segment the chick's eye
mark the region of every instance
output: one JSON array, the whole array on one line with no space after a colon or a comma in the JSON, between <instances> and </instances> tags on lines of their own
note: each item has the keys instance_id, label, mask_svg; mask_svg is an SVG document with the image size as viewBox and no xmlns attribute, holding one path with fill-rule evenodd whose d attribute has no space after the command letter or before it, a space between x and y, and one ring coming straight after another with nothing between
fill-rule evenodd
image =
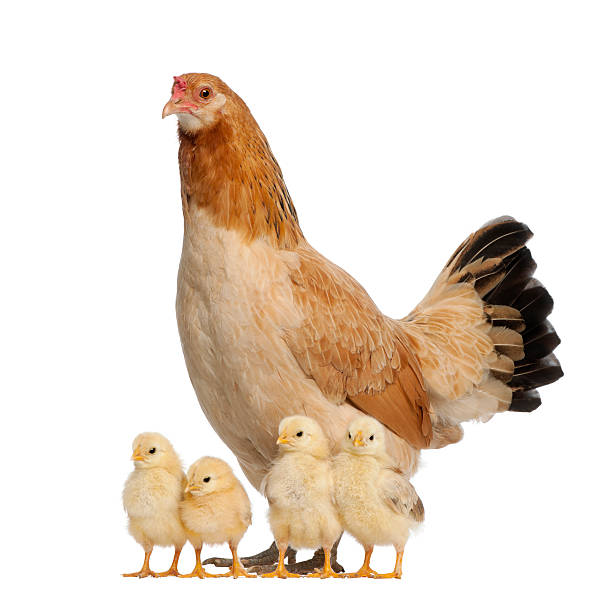
<instances>
[{"instance_id":1,"label":"chick's eye","mask_svg":"<svg viewBox=\"0 0 612 594\"><path fill-rule=\"evenodd\" d=\"M298 437L301 437L303 435L303 431L300 431L296 433L297 438Z\"/></svg>"},{"instance_id":2,"label":"chick's eye","mask_svg":"<svg viewBox=\"0 0 612 594\"><path fill-rule=\"evenodd\" d=\"M373 441L374 439L374 435L371 435L369 438L369 440Z\"/></svg>"},{"instance_id":3,"label":"chick's eye","mask_svg":"<svg viewBox=\"0 0 612 594\"><path fill-rule=\"evenodd\" d=\"M207 99L210 95L210 89L206 88L204 88L200 90L199 95L201 99Z\"/></svg>"},{"instance_id":4,"label":"chick's eye","mask_svg":"<svg viewBox=\"0 0 612 594\"><path fill-rule=\"evenodd\" d=\"M151 448L149 451L150 454L154 454L156 452L156 448Z\"/></svg>"},{"instance_id":5,"label":"chick's eye","mask_svg":"<svg viewBox=\"0 0 612 594\"><path fill-rule=\"evenodd\" d=\"M347 438L352 439L351 433L349 431L348 436L349 437Z\"/></svg>"},{"instance_id":6,"label":"chick's eye","mask_svg":"<svg viewBox=\"0 0 612 594\"><path fill-rule=\"evenodd\" d=\"M203 477L203 482L206 483L208 483L210 481L210 477L205 477L204 479Z\"/></svg>"}]
</instances>

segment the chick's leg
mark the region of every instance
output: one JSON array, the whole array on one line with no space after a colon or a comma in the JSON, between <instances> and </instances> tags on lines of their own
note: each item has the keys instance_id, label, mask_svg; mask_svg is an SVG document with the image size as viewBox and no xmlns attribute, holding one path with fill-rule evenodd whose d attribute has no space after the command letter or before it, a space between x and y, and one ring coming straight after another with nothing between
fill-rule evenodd
<instances>
[{"instance_id":1,"label":"chick's leg","mask_svg":"<svg viewBox=\"0 0 612 594\"><path fill-rule=\"evenodd\" d=\"M373 550L373 546L367 546L369 547L364 547L365 555L363 563L361 567L357 572L345 574L349 578L368 577L375 577L379 575L378 573L371 569L370 565L370 561Z\"/></svg>"},{"instance_id":2,"label":"chick's leg","mask_svg":"<svg viewBox=\"0 0 612 594\"><path fill-rule=\"evenodd\" d=\"M149 576L153 576L155 574L150 570L149 563L150 558L152 551L152 549L148 550L145 550L145 555L142 567L140 571L138 572L122 574L124 578L125 577L133 577L144 578Z\"/></svg>"},{"instance_id":3,"label":"chick's leg","mask_svg":"<svg viewBox=\"0 0 612 594\"><path fill-rule=\"evenodd\" d=\"M197 577L201 579L208 577L220 577L215 574L211 574L205 571L202 565L201 558L200 559L201 551L201 547L197 548L193 547L195 548L195 553L196 561L194 569L191 573L187 574L179 574L179 578L188 578Z\"/></svg>"},{"instance_id":4,"label":"chick's leg","mask_svg":"<svg viewBox=\"0 0 612 594\"><path fill-rule=\"evenodd\" d=\"M330 548L324 548L324 563L322 571L316 571L307 575L307 577L312 577L327 578L332 577L336 578L343 577L345 576L343 574L337 573L333 570L331 566L330 555Z\"/></svg>"},{"instance_id":5,"label":"chick's leg","mask_svg":"<svg viewBox=\"0 0 612 594\"><path fill-rule=\"evenodd\" d=\"M390 573L382 574L378 574L373 577L381 579L390 578L394 578L401 579L402 574L402 570L403 550L396 550L396 561L394 571Z\"/></svg>"},{"instance_id":6,"label":"chick's leg","mask_svg":"<svg viewBox=\"0 0 612 594\"><path fill-rule=\"evenodd\" d=\"M284 578L294 578L301 577L300 574L294 573L289 572L286 568L284 563L285 553L286 555L287 544L279 544L278 547L279 553L279 557L277 566L275 570L271 572L261 574L261 577L266 578L271 578L275 577Z\"/></svg>"},{"instance_id":7,"label":"chick's leg","mask_svg":"<svg viewBox=\"0 0 612 594\"><path fill-rule=\"evenodd\" d=\"M172 563L170 567L167 571L159 573L154 572L151 574L155 577L179 576L177 565L183 547L179 547L181 548L176 547Z\"/></svg>"},{"instance_id":8,"label":"chick's leg","mask_svg":"<svg viewBox=\"0 0 612 594\"><path fill-rule=\"evenodd\" d=\"M230 577L237 578L241 576L251 578L257 577L257 575L248 573L243 566L238 557L237 552L237 546L231 543L229 544L232 555L232 566L231 570L224 574L222 574L218 577Z\"/></svg>"}]
</instances>

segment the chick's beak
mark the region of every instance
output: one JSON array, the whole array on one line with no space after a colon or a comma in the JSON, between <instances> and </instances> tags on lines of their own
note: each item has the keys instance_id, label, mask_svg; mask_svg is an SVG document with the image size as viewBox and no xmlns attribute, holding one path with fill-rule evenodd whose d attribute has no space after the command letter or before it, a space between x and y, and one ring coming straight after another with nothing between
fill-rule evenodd
<instances>
[{"instance_id":1,"label":"chick's beak","mask_svg":"<svg viewBox=\"0 0 612 594\"><path fill-rule=\"evenodd\" d=\"M286 435L282 434L284 435L279 436L276 443L277 443L277 445L290 443L289 440Z\"/></svg>"},{"instance_id":2,"label":"chick's beak","mask_svg":"<svg viewBox=\"0 0 612 594\"><path fill-rule=\"evenodd\" d=\"M190 484L187 484L184 490L185 493L189 493L194 489L194 485L192 483L188 483Z\"/></svg>"},{"instance_id":3,"label":"chick's beak","mask_svg":"<svg viewBox=\"0 0 612 594\"><path fill-rule=\"evenodd\" d=\"M356 447L363 447L365 444L362 438L363 437L361 431L358 431L355 435L354 439L353 440L353 445Z\"/></svg>"},{"instance_id":4,"label":"chick's beak","mask_svg":"<svg viewBox=\"0 0 612 594\"><path fill-rule=\"evenodd\" d=\"M143 461L144 459L139 449L135 449L137 450L134 450L132 455L131 458L134 461Z\"/></svg>"}]
</instances>

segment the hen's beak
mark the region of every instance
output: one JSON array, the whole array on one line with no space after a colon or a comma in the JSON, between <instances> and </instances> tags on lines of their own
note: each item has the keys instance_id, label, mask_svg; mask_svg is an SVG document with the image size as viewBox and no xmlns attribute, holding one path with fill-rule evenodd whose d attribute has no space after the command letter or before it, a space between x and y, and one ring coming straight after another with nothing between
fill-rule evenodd
<instances>
[{"instance_id":1,"label":"hen's beak","mask_svg":"<svg viewBox=\"0 0 612 594\"><path fill-rule=\"evenodd\" d=\"M198 106L182 98L175 99L177 98L172 97L165 105L162 112L162 119L169 115L182 113L186 113L193 114L193 110L195 110Z\"/></svg>"},{"instance_id":2,"label":"hen's beak","mask_svg":"<svg viewBox=\"0 0 612 594\"><path fill-rule=\"evenodd\" d=\"M143 461L144 459L139 449L135 449L137 450L134 450L132 455L131 458L134 461Z\"/></svg>"},{"instance_id":3,"label":"hen's beak","mask_svg":"<svg viewBox=\"0 0 612 594\"><path fill-rule=\"evenodd\" d=\"M358 431L355 436L353 440L353 445L356 447L363 447L365 444L362 438L362 432Z\"/></svg>"},{"instance_id":4,"label":"hen's beak","mask_svg":"<svg viewBox=\"0 0 612 594\"><path fill-rule=\"evenodd\" d=\"M277 445L290 443L289 440L286 435L282 434L284 435L279 436L276 443L277 443Z\"/></svg>"},{"instance_id":5,"label":"hen's beak","mask_svg":"<svg viewBox=\"0 0 612 594\"><path fill-rule=\"evenodd\" d=\"M173 114L180 113L182 107L175 100L171 99L165 104L162 113L162 119L168 116Z\"/></svg>"}]
</instances>

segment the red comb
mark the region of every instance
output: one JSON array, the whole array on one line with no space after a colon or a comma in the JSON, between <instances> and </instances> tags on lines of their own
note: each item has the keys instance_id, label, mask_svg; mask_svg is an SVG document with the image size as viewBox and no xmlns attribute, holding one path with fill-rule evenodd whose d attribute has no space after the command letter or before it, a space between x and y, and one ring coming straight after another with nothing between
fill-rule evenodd
<instances>
[{"instance_id":1,"label":"red comb","mask_svg":"<svg viewBox=\"0 0 612 594\"><path fill-rule=\"evenodd\" d=\"M174 83L176 86L178 91L179 90L184 90L187 88L187 84L185 80L182 78L178 76L174 76Z\"/></svg>"}]
</instances>

